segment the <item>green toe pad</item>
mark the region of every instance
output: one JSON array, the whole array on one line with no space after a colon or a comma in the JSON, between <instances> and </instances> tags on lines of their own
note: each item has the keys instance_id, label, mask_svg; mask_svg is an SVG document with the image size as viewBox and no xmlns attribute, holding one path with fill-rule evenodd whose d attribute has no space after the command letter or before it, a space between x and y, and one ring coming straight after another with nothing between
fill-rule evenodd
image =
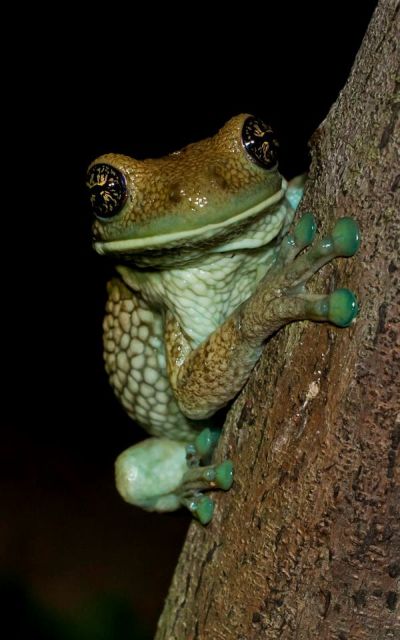
<instances>
[{"instance_id":1,"label":"green toe pad","mask_svg":"<svg viewBox=\"0 0 400 640\"><path fill-rule=\"evenodd\" d=\"M350 325L357 314L359 309L356 298L352 291L344 288L335 290L329 297L328 320L339 327L346 327Z\"/></svg>"},{"instance_id":2,"label":"green toe pad","mask_svg":"<svg viewBox=\"0 0 400 640\"><path fill-rule=\"evenodd\" d=\"M216 468L216 479L215 477L217 487L224 490L227 490L231 488L233 481L233 464L230 460L226 460Z\"/></svg>"},{"instance_id":3,"label":"green toe pad","mask_svg":"<svg viewBox=\"0 0 400 640\"><path fill-rule=\"evenodd\" d=\"M207 496L201 496L201 497L193 499L191 509L192 512L198 519L203 525L208 524L211 520L213 516L214 510L214 501Z\"/></svg>"},{"instance_id":4,"label":"green toe pad","mask_svg":"<svg viewBox=\"0 0 400 640\"><path fill-rule=\"evenodd\" d=\"M328 321L340 327L346 327L350 325L357 314L359 309L356 298L352 291L343 288L335 290L332 294L316 300L311 299L307 307L307 317L314 320Z\"/></svg>"},{"instance_id":5,"label":"green toe pad","mask_svg":"<svg viewBox=\"0 0 400 640\"><path fill-rule=\"evenodd\" d=\"M356 221L349 217L344 217L339 219L332 232L332 236L334 244L335 253L340 256L349 257L354 255L359 248L361 240L359 227Z\"/></svg>"},{"instance_id":6,"label":"green toe pad","mask_svg":"<svg viewBox=\"0 0 400 640\"><path fill-rule=\"evenodd\" d=\"M305 213L297 224L294 230L294 238L297 248L303 248L309 245L313 240L315 236L316 230L316 224L314 216L310 213Z\"/></svg>"},{"instance_id":7,"label":"green toe pad","mask_svg":"<svg viewBox=\"0 0 400 640\"><path fill-rule=\"evenodd\" d=\"M220 430L215 429L205 428L200 432L195 441L195 446L197 454L202 458L210 454L213 450L217 442L220 435Z\"/></svg>"}]
</instances>

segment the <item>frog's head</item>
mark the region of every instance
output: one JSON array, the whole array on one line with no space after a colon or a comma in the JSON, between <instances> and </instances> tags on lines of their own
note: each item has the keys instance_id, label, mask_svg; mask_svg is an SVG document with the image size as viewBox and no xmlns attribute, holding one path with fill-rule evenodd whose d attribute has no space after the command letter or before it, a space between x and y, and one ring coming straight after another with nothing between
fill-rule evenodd
<instances>
[{"instance_id":1,"label":"frog's head","mask_svg":"<svg viewBox=\"0 0 400 640\"><path fill-rule=\"evenodd\" d=\"M277 143L271 128L253 116L242 114L233 118L214 136L188 146L163 158L140 161L123 155L109 154L101 156L90 165L88 172L88 185L93 212L96 218L93 227L95 247L98 253L126 255L188 247L209 246L229 239L236 229L275 205L283 197L284 185L277 167Z\"/></svg>"}]
</instances>

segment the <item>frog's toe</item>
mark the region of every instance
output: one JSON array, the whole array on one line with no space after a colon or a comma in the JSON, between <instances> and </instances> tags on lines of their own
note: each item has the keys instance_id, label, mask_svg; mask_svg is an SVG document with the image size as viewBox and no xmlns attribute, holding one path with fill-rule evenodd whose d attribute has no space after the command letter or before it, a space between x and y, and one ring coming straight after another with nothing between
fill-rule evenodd
<instances>
[{"instance_id":1,"label":"frog's toe","mask_svg":"<svg viewBox=\"0 0 400 640\"><path fill-rule=\"evenodd\" d=\"M338 219L331 233L313 243L311 247L299 257L294 256L293 260L286 260L286 264L282 274L283 285L288 293L292 295L299 293L311 277L326 264L339 256L350 257L357 251L360 245L360 231L357 222L350 217ZM305 214L296 227L290 243L297 248L292 250L296 254L308 244L312 243L315 232L315 222L311 214Z\"/></svg>"},{"instance_id":2,"label":"frog's toe","mask_svg":"<svg viewBox=\"0 0 400 640\"><path fill-rule=\"evenodd\" d=\"M201 494L192 496L192 498L182 498L182 504L187 507L194 517L195 517L204 525L208 524L211 520L213 516L215 504L213 500L209 496L205 496Z\"/></svg>"},{"instance_id":3,"label":"frog's toe","mask_svg":"<svg viewBox=\"0 0 400 640\"><path fill-rule=\"evenodd\" d=\"M315 237L317 227L314 215L307 211L301 218L295 227L294 231L293 236L294 241L298 250L301 250L306 247L312 243Z\"/></svg>"},{"instance_id":4,"label":"frog's toe","mask_svg":"<svg viewBox=\"0 0 400 640\"><path fill-rule=\"evenodd\" d=\"M216 477L215 481L217 487L224 490L228 490L231 488L233 481L233 464L231 460L226 460L220 464L216 468Z\"/></svg>"},{"instance_id":5,"label":"frog's toe","mask_svg":"<svg viewBox=\"0 0 400 640\"><path fill-rule=\"evenodd\" d=\"M185 506L205 525L211 519L214 506L214 502L208 496L204 496L200 492L215 489L229 490L233 482L233 464L230 460L226 460L219 464L202 467L198 466L189 468L186 472L179 488L179 492L181 504Z\"/></svg>"},{"instance_id":6,"label":"frog's toe","mask_svg":"<svg viewBox=\"0 0 400 640\"><path fill-rule=\"evenodd\" d=\"M226 460L219 464L204 466L190 467L184 474L180 488L182 495L195 491L207 490L217 488L227 490L231 487L233 480L233 464L230 460Z\"/></svg>"},{"instance_id":7,"label":"frog's toe","mask_svg":"<svg viewBox=\"0 0 400 640\"><path fill-rule=\"evenodd\" d=\"M202 459L210 455L213 451L217 443L221 433L221 429L211 428L204 428L197 437L195 441L195 445L197 453Z\"/></svg>"},{"instance_id":8,"label":"frog's toe","mask_svg":"<svg viewBox=\"0 0 400 640\"><path fill-rule=\"evenodd\" d=\"M340 327L345 327L349 326L357 315L359 310L358 304L354 293L348 289L344 288L335 290L329 297L328 321Z\"/></svg>"},{"instance_id":9,"label":"frog's toe","mask_svg":"<svg viewBox=\"0 0 400 640\"><path fill-rule=\"evenodd\" d=\"M356 253L360 246L361 240L359 227L357 222L353 219L349 217L344 217L337 221L331 233L319 240L311 250L307 256L310 263L314 263L318 270L322 265L336 257L351 257Z\"/></svg>"},{"instance_id":10,"label":"frog's toe","mask_svg":"<svg viewBox=\"0 0 400 640\"><path fill-rule=\"evenodd\" d=\"M221 433L221 429L215 428L209 428L207 427L200 432L193 444L187 445L187 462L189 467L198 466L201 462L206 465L210 460Z\"/></svg>"},{"instance_id":11,"label":"frog's toe","mask_svg":"<svg viewBox=\"0 0 400 640\"><path fill-rule=\"evenodd\" d=\"M356 253L360 246L361 239L359 226L355 220L349 217L343 217L336 223L332 232L332 236L335 253L339 256L350 257Z\"/></svg>"},{"instance_id":12,"label":"frog's toe","mask_svg":"<svg viewBox=\"0 0 400 640\"><path fill-rule=\"evenodd\" d=\"M293 262L297 255L306 247L312 243L315 237L316 229L316 222L314 216L309 212L304 214L296 225L292 234L286 235L281 244L279 250L275 263L270 271L270 275L281 270L287 265Z\"/></svg>"},{"instance_id":13,"label":"frog's toe","mask_svg":"<svg viewBox=\"0 0 400 640\"><path fill-rule=\"evenodd\" d=\"M354 293L345 288L335 290L332 294L325 296L318 296L310 295L306 308L306 314L307 318L314 320L328 321L340 327L345 327L349 326L357 315L359 310L358 304Z\"/></svg>"}]
</instances>

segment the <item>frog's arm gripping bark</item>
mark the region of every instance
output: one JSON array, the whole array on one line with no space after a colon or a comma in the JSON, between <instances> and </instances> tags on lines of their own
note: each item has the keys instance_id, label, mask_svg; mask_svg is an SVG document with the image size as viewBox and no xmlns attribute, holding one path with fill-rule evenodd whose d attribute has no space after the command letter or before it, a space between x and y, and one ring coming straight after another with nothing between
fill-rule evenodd
<instances>
[{"instance_id":1,"label":"frog's arm gripping bark","mask_svg":"<svg viewBox=\"0 0 400 640\"><path fill-rule=\"evenodd\" d=\"M357 250L360 242L358 226L351 218L343 218L336 223L331 235L318 241L303 256L295 257L314 240L316 226L312 214L305 214L297 225L293 235L286 238L275 263L258 286L254 294L196 349L190 352L186 338L171 315L167 317L166 327L167 335L165 342L167 346L169 375L174 392L183 413L191 419L200 419L208 417L224 406L240 391L260 356L263 342L279 328L292 321L306 319L331 322L342 327L348 326L357 314L358 308L354 295L348 289L339 289L328 295L309 294L305 290L305 285L312 275L328 262L339 256L352 256Z\"/></svg>"}]
</instances>

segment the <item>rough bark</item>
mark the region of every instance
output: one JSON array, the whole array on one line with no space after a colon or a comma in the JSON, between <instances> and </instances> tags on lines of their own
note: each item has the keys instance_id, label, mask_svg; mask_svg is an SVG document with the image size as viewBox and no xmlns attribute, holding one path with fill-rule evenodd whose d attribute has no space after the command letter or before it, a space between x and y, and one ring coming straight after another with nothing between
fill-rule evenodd
<instances>
[{"instance_id":1,"label":"rough bark","mask_svg":"<svg viewBox=\"0 0 400 640\"><path fill-rule=\"evenodd\" d=\"M400 638L398 583L400 572L400 475L397 457L400 437L399 363L400 359L399 248L400 215L399 64L400 38L398 0L380 0L347 83L327 117L313 137L310 181L300 210L312 210L325 230L341 215L351 215L359 221L362 231L362 248L355 258L330 265L315 279L314 290L343 285L356 290L362 309L355 325L346 330L310 323L294 323L270 340L259 365L228 415L224 437L215 458L231 457L235 463L235 485L229 493L216 495L217 507L213 522L206 528L192 522L159 624L156 640L303 639L367 639Z\"/></svg>"}]
</instances>

